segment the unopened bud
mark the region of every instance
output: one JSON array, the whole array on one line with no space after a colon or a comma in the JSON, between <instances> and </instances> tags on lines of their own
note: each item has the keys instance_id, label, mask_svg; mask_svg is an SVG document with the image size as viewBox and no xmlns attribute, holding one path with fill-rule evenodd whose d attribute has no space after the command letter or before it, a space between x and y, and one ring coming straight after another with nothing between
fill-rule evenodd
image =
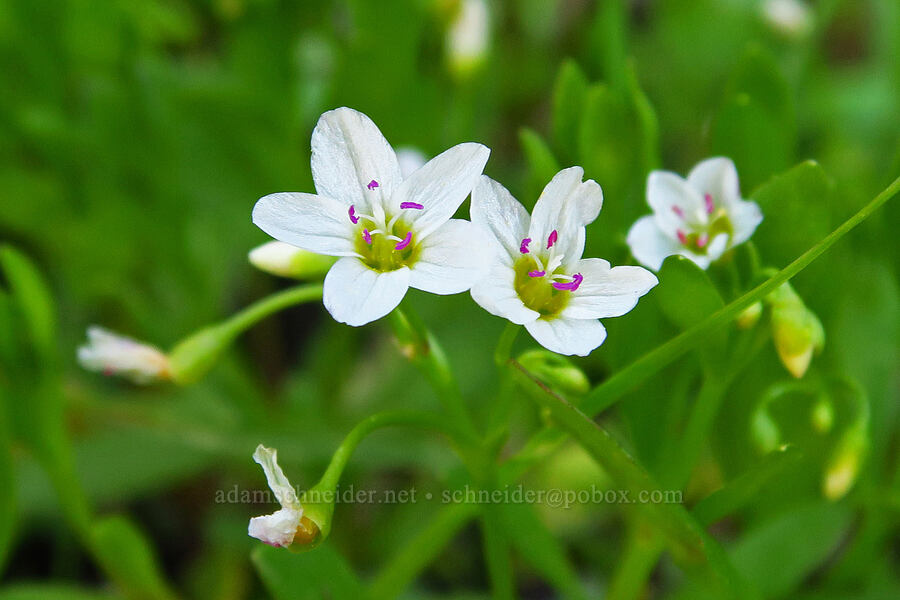
<instances>
[{"instance_id":1,"label":"unopened bud","mask_svg":"<svg viewBox=\"0 0 900 600\"><path fill-rule=\"evenodd\" d=\"M278 276L304 280L317 278L327 273L336 260L334 257L316 254L279 241L270 241L251 250L248 255L249 261L257 268L268 273Z\"/></svg>"},{"instance_id":2,"label":"unopened bud","mask_svg":"<svg viewBox=\"0 0 900 600\"><path fill-rule=\"evenodd\" d=\"M801 378L806 373L813 355L823 349L825 338L824 330L817 316L807 308L800 297L794 291L786 282L767 298L772 307L772 328L775 347L783 364L794 377Z\"/></svg>"},{"instance_id":3,"label":"unopened bud","mask_svg":"<svg viewBox=\"0 0 900 600\"><path fill-rule=\"evenodd\" d=\"M757 446L764 455L777 449L780 444L780 431L764 406L760 406L756 411L751 422L751 434Z\"/></svg>"},{"instance_id":4,"label":"unopened bud","mask_svg":"<svg viewBox=\"0 0 900 600\"><path fill-rule=\"evenodd\" d=\"M451 72L460 79L465 79L479 69L484 62L487 54L490 38L490 13L485 0L461 0L448 30L446 41L447 58Z\"/></svg>"},{"instance_id":5,"label":"unopened bud","mask_svg":"<svg viewBox=\"0 0 900 600\"><path fill-rule=\"evenodd\" d=\"M826 434L831 430L834 420L834 410L831 403L827 398L823 396L816 402L811 415L812 426L821 434Z\"/></svg>"},{"instance_id":6,"label":"unopened bud","mask_svg":"<svg viewBox=\"0 0 900 600\"><path fill-rule=\"evenodd\" d=\"M865 431L862 427L854 427L846 432L839 442L833 456L826 467L823 483L823 494L830 500L837 500L843 497L852 487L860 470L867 446Z\"/></svg>"},{"instance_id":7,"label":"unopened bud","mask_svg":"<svg viewBox=\"0 0 900 600\"><path fill-rule=\"evenodd\" d=\"M519 363L527 370L544 382L565 395L574 396L582 396L590 390L590 383L586 375L567 358L558 354L544 350L532 350L522 354L518 359Z\"/></svg>"},{"instance_id":8,"label":"unopened bud","mask_svg":"<svg viewBox=\"0 0 900 600\"><path fill-rule=\"evenodd\" d=\"M813 26L813 20L810 8L803 0L766 0L763 6L763 16L770 27L787 37L802 37L811 31Z\"/></svg>"},{"instance_id":9,"label":"unopened bud","mask_svg":"<svg viewBox=\"0 0 900 600\"><path fill-rule=\"evenodd\" d=\"M77 354L79 362L84 368L111 376L120 376L139 384L146 384L171 379L171 367L169 358L157 348L114 333L98 326L92 326L87 331L88 343L79 348Z\"/></svg>"}]
</instances>

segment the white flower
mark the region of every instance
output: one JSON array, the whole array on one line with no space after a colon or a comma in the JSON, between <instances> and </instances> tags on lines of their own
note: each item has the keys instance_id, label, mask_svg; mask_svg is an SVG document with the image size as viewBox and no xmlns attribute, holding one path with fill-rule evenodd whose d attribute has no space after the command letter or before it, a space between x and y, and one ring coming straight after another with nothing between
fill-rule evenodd
<instances>
[{"instance_id":1,"label":"white flower","mask_svg":"<svg viewBox=\"0 0 900 600\"><path fill-rule=\"evenodd\" d=\"M260 198L253 210L253 223L277 239L312 252L341 257L329 271L324 282L323 304L337 321L358 327L385 316L400 303L409 286L439 295L465 292L480 276L485 259L476 228L468 221L450 218L472 190L491 152L485 146L474 143L458 144L434 158L404 180L395 153L373 122L366 115L346 107L323 113L312 135L312 173L318 195L299 193L277 193Z\"/></svg>"},{"instance_id":2,"label":"white flower","mask_svg":"<svg viewBox=\"0 0 900 600\"><path fill-rule=\"evenodd\" d=\"M268 484L282 508L273 514L251 518L248 527L248 535L275 547L286 547L294 543L310 543L318 533L317 527L303 515L303 510L294 488L277 463L277 450L258 445L252 457L264 470Z\"/></svg>"},{"instance_id":3,"label":"white flower","mask_svg":"<svg viewBox=\"0 0 900 600\"><path fill-rule=\"evenodd\" d=\"M607 261L600 259L581 259L585 243L585 226L597 218L602 204L602 190L592 179L582 183L583 171L580 167L572 167L559 172L545 187L530 217L524 207L500 184L483 175L473 194L471 211L473 222L487 231L498 247L487 277L472 288L471 293L476 302L493 314L525 326L534 339L549 350L566 355L586 355L605 341L606 330L597 319L623 315L635 306L639 298L657 284L656 276L642 268L631 266L611 267Z\"/></svg>"},{"instance_id":4,"label":"white flower","mask_svg":"<svg viewBox=\"0 0 900 600\"><path fill-rule=\"evenodd\" d=\"M648 177L647 200L654 213L637 220L628 232L627 241L635 258L642 264L654 270L659 270L665 258L671 255L682 255L704 269L729 249L749 239L763 218L758 204L741 199L737 172L732 161L726 158L711 158L700 163L692 170L686 180L675 173L654 170Z\"/></svg>"},{"instance_id":5,"label":"white flower","mask_svg":"<svg viewBox=\"0 0 900 600\"><path fill-rule=\"evenodd\" d=\"M138 384L144 384L170 378L169 358L157 348L111 332L98 326L92 326L87 329L88 343L78 348L77 355L78 361L84 368L111 376L116 375L124 377Z\"/></svg>"}]
</instances>

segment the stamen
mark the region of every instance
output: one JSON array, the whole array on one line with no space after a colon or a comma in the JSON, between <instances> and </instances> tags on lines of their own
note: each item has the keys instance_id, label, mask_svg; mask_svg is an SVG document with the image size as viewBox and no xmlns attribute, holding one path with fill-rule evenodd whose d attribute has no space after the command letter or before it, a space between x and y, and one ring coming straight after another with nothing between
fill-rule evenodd
<instances>
[{"instance_id":1,"label":"stamen","mask_svg":"<svg viewBox=\"0 0 900 600\"><path fill-rule=\"evenodd\" d=\"M551 284L555 289L563 291L574 291L578 289L583 280L583 276L579 273L572 275L573 279L571 282L563 283L555 282Z\"/></svg>"},{"instance_id":2,"label":"stamen","mask_svg":"<svg viewBox=\"0 0 900 600\"><path fill-rule=\"evenodd\" d=\"M674 205L672 205L672 209L675 214L680 218L684 219L684 213L680 206Z\"/></svg>"},{"instance_id":3,"label":"stamen","mask_svg":"<svg viewBox=\"0 0 900 600\"><path fill-rule=\"evenodd\" d=\"M553 230L549 236L548 239L547 243L547 247L548 249L552 247L556 242L558 238L558 235L557 230Z\"/></svg>"},{"instance_id":4,"label":"stamen","mask_svg":"<svg viewBox=\"0 0 900 600\"><path fill-rule=\"evenodd\" d=\"M404 239L399 243L395 246L395 250L402 250L406 248L410 244L412 237L412 232L408 231Z\"/></svg>"},{"instance_id":5,"label":"stamen","mask_svg":"<svg viewBox=\"0 0 900 600\"><path fill-rule=\"evenodd\" d=\"M402 202L400 205L401 210L410 209L414 209L421 210L425 207L423 205L415 202Z\"/></svg>"},{"instance_id":6,"label":"stamen","mask_svg":"<svg viewBox=\"0 0 900 600\"><path fill-rule=\"evenodd\" d=\"M528 254L530 252L528 248L528 246L532 240L531 238L524 238L520 244L520 253L524 254Z\"/></svg>"},{"instance_id":7,"label":"stamen","mask_svg":"<svg viewBox=\"0 0 900 600\"><path fill-rule=\"evenodd\" d=\"M364 228L363 231L363 238L366 244L371 245L372 241L372 238L370 233L369 230Z\"/></svg>"},{"instance_id":8,"label":"stamen","mask_svg":"<svg viewBox=\"0 0 900 600\"><path fill-rule=\"evenodd\" d=\"M687 237L683 231L679 229L679 230L675 231L679 241L682 245L687 245Z\"/></svg>"},{"instance_id":9,"label":"stamen","mask_svg":"<svg viewBox=\"0 0 900 600\"><path fill-rule=\"evenodd\" d=\"M709 241L709 237L707 233L702 233L698 238L696 243L697 247L701 249L705 247Z\"/></svg>"},{"instance_id":10,"label":"stamen","mask_svg":"<svg viewBox=\"0 0 900 600\"><path fill-rule=\"evenodd\" d=\"M713 200L711 194L705 194L704 198L705 202L705 206L707 214L710 215L714 212L715 208Z\"/></svg>"},{"instance_id":11,"label":"stamen","mask_svg":"<svg viewBox=\"0 0 900 600\"><path fill-rule=\"evenodd\" d=\"M541 270L533 270L528 273L529 276L533 278L539 277L543 277L546 273L545 271Z\"/></svg>"},{"instance_id":12,"label":"stamen","mask_svg":"<svg viewBox=\"0 0 900 600\"><path fill-rule=\"evenodd\" d=\"M354 205L350 205L348 212L348 213L350 220L353 224L357 224L359 221L359 217L355 215L355 209Z\"/></svg>"},{"instance_id":13,"label":"stamen","mask_svg":"<svg viewBox=\"0 0 900 600\"><path fill-rule=\"evenodd\" d=\"M368 183L366 187L370 190L374 190L374 189L379 187L379 185L377 181L373 179Z\"/></svg>"}]
</instances>

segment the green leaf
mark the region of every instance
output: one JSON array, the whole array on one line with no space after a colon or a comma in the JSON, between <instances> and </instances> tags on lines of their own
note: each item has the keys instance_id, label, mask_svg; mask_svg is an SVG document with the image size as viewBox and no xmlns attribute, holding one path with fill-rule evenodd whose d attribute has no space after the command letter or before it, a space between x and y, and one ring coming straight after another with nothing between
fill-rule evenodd
<instances>
[{"instance_id":1,"label":"green leaf","mask_svg":"<svg viewBox=\"0 0 900 600\"><path fill-rule=\"evenodd\" d=\"M519 133L519 139L529 168L528 181L528 197L526 201L530 203L538 198L542 189L560 169L558 162L550 149L539 134L529 128L520 128Z\"/></svg>"},{"instance_id":2,"label":"green leaf","mask_svg":"<svg viewBox=\"0 0 900 600\"><path fill-rule=\"evenodd\" d=\"M571 598L587 598L586 592L582 588L576 571L566 554L565 546L547 528L537 515L533 507L529 504L512 502L498 505L496 513L500 516L507 537L520 556L560 592Z\"/></svg>"},{"instance_id":3,"label":"green leaf","mask_svg":"<svg viewBox=\"0 0 900 600\"><path fill-rule=\"evenodd\" d=\"M752 193L752 199L760 205L764 218L754 235L754 241L767 264L783 265L827 235L831 227L831 208L834 195L834 184L821 167L815 161L806 161L772 178Z\"/></svg>"},{"instance_id":4,"label":"green leaf","mask_svg":"<svg viewBox=\"0 0 900 600\"><path fill-rule=\"evenodd\" d=\"M555 83L552 104L553 129L554 139L567 159L573 160L577 154L580 123L586 102L589 84L588 79L576 63L571 60L566 60L562 65Z\"/></svg>"},{"instance_id":5,"label":"green leaf","mask_svg":"<svg viewBox=\"0 0 900 600\"><path fill-rule=\"evenodd\" d=\"M793 509L747 532L734 547L731 553L735 566L751 581L756 584L765 597L786 597L800 585L804 579L831 555L844 536L853 514L846 505L819 503Z\"/></svg>"},{"instance_id":6,"label":"green leaf","mask_svg":"<svg viewBox=\"0 0 900 600\"><path fill-rule=\"evenodd\" d=\"M659 284L654 292L662 311L672 323L681 329L687 329L697 324L724 306L724 302L706 272L690 260L684 257L675 255L666 258L659 272Z\"/></svg>"},{"instance_id":7,"label":"green leaf","mask_svg":"<svg viewBox=\"0 0 900 600\"><path fill-rule=\"evenodd\" d=\"M786 472L799 463L801 458L801 453L790 445L767 454L755 465L725 484L724 486L701 501L693 508L692 513L701 524L708 526L752 502L758 500L758 492L768 483Z\"/></svg>"},{"instance_id":8,"label":"green leaf","mask_svg":"<svg viewBox=\"0 0 900 600\"><path fill-rule=\"evenodd\" d=\"M332 545L326 542L313 551L297 553L262 545L256 547L251 554L252 561L267 589L276 600L316 600L321 598L357 600L366 596L355 574Z\"/></svg>"},{"instance_id":9,"label":"green leaf","mask_svg":"<svg viewBox=\"0 0 900 600\"><path fill-rule=\"evenodd\" d=\"M175 598L175 594L167 584L149 542L143 533L125 516L111 516L91 524L90 540L95 556L127 598L145 600L169 600Z\"/></svg>"},{"instance_id":10,"label":"green leaf","mask_svg":"<svg viewBox=\"0 0 900 600\"><path fill-rule=\"evenodd\" d=\"M32 261L24 254L11 246L0 246L0 265L9 284L13 297L19 308L26 324L30 339L37 351L38 355L46 359L52 356L56 346L55 309L50 291L42 276Z\"/></svg>"}]
</instances>

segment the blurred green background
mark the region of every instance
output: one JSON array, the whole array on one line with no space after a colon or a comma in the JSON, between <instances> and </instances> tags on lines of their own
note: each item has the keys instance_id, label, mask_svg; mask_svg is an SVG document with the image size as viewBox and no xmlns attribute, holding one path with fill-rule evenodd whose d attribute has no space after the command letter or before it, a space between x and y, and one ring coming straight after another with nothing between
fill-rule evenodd
<instances>
[{"instance_id":1,"label":"blurred green background","mask_svg":"<svg viewBox=\"0 0 900 600\"><path fill-rule=\"evenodd\" d=\"M343 434L360 418L387 407L435 407L427 385L396 351L384 326L353 329L335 324L318 303L288 311L250 331L203 382L189 388L139 388L79 370L74 353L94 322L167 348L194 330L288 284L250 268L246 252L268 238L249 222L254 200L274 191L312 191L308 138L319 114L340 105L368 113L395 147L412 145L429 157L461 141L481 141L493 150L486 171L529 207L556 168L579 164L604 187L605 208L588 233L588 255L629 264L625 235L633 219L646 212L643 183L653 167L685 172L701 159L722 153L736 160L744 195L762 203L766 218L754 239L766 265L783 267L883 188L900 171L900 5L894 0L800 2L799 18L778 19L778 3L749 0L489 0L486 47L474 57L458 57L450 40L461 6L452 0L199 0L3 0L0 14L0 239L31 259L50 291L16 295L8 259L1 305L0 393L4 407L0 556L3 599L128 597L258 598L269 594L248 556L257 543L245 535L247 518L273 510L272 505L215 504L215 490L264 485L250 455L258 442L275 447L294 483L312 485ZM900 474L897 406L900 399L900 206L894 201L797 278L794 286L825 324L828 345L808 376L859 381L870 402L869 456L854 492L836 503L823 499L817 482L847 413L837 398L833 432L818 434L805 417L815 399L803 394L772 409L786 437L808 452L806 461L760 490L757 498L715 528L741 572L767 598L900 598ZM760 459L749 434L751 414L764 390L789 378L769 345L731 387L685 499L693 503ZM339 506L330 545L301 583L348 567L365 580L440 507L422 502L411 506ZM631 394L604 420L651 470L658 469L697 386L697 357L689 355ZM459 479L455 457L430 435L391 431L379 434L356 454L344 482L361 487L442 489ZM494 385L491 351L504 323L482 311L467 296L435 297L413 292L410 300L443 343L470 399ZM538 509L588 593L599 595L621 558L628 522L619 506ZM579 364L595 382L677 333L653 293L628 317L609 321L607 343ZM477 528L468 527L409 590L409 597L485 597L487 587ZM578 488L601 478L578 450L569 448L526 479L532 487ZM572 594L526 559L517 559L518 587L525 598L565 597ZM664 560L652 579L652 597L695 597L676 568ZM538 416L522 401L514 431L532 429ZM758 187L807 158L819 162L790 172L758 195ZM81 521L86 511L104 515L102 526ZM85 538L108 551L88 552Z\"/></svg>"}]
</instances>

